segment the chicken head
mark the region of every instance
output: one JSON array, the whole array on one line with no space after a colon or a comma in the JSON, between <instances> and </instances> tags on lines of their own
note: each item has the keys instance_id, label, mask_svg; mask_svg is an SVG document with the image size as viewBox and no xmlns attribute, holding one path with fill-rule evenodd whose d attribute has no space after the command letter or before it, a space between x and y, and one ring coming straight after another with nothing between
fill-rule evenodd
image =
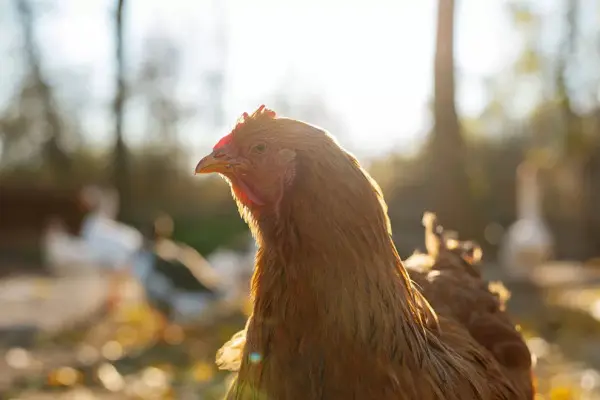
<instances>
[{"instance_id":1,"label":"chicken head","mask_svg":"<svg viewBox=\"0 0 600 400\"><path fill-rule=\"evenodd\" d=\"M219 173L230 182L236 198L245 206L254 211L266 207L277 209L287 187L292 183L295 173L295 151L277 137L279 121L274 112L263 105L250 115L244 113L234 129L227 135L218 141L214 147L212 153L203 158L196 166L195 173Z\"/></svg>"}]
</instances>

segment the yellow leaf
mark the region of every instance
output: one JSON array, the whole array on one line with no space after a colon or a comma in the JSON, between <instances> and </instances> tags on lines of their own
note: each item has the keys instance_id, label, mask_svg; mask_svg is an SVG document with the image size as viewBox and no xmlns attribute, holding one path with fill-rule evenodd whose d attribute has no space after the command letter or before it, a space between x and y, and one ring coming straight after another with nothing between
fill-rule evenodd
<instances>
[{"instance_id":1,"label":"yellow leaf","mask_svg":"<svg viewBox=\"0 0 600 400\"><path fill-rule=\"evenodd\" d=\"M50 373L48 381L51 386L70 386L74 385L80 381L81 377L81 373L77 370L73 368L69 367L62 367Z\"/></svg>"},{"instance_id":2,"label":"yellow leaf","mask_svg":"<svg viewBox=\"0 0 600 400\"><path fill-rule=\"evenodd\" d=\"M564 387L556 387L551 390L550 395L550 400L576 400L575 394L573 390L571 388L562 386Z\"/></svg>"},{"instance_id":3,"label":"yellow leaf","mask_svg":"<svg viewBox=\"0 0 600 400\"><path fill-rule=\"evenodd\" d=\"M193 375L195 380L201 382L205 382L211 379L214 375L214 370L213 366L205 362L199 362L194 365L193 370Z\"/></svg>"}]
</instances>

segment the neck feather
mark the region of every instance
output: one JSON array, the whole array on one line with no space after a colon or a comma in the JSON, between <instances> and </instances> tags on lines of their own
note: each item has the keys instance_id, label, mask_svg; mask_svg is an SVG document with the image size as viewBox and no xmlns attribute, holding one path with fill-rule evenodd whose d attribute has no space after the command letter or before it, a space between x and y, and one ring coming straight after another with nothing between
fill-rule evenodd
<instances>
[{"instance_id":1,"label":"neck feather","mask_svg":"<svg viewBox=\"0 0 600 400\"><path fill-rule=\"evenodd\" d=\"M276 397L283 397L289 388L316 393L312 398L320 398L326 390L336 394L341 386L347 386L348 396L368 396L369 389L360 383L365 371L369 371L377 387L387 387L391 378L399 393L412 393L411 397L418 397L416 386L423 384L433 394L429 398L484 398L475 394L480 388L465 392L464 382L469 382L477 372L441 341L435 331L438 318L421 293L414 288L392 242L385 205L379 188L352 157L348 163L322 165L312 170L298 171L292 190L284 196L278 215L246 216L259 245L252 286L254 310L247 329L246 353L257 352L264 354L265 362L259 368L243 362L238 379L267 389ZM281 385L282 372L299 386ZM445 396L439 388L450 388L456 395ZM328 171L326 178L317 171Z\"/></svg>"},{"instance_id":2,"label":"neck feather","mask_svg":"<svg viewBox=\"0 0 600 400\"><path fill-rule=\"evenodd\" d=\"M277 218L265 216L257 222L259 249L253 285L255 300L255 317L278 321L300 336L322 331L345 336L341 342L349 340L358 345L372 346L375 351L395 353L402 335L412 349L426 349L426 323L435 321L435 315L423 297L414 289L402 264L392 241L386 209L380 189L353 158L347 164L322 166L311 171L304 171L282 204L281 212ZM337 173L346 179L329 179ZM328 171L328 178L319 174L320 170Z\"/></svg>"}]
</instances>

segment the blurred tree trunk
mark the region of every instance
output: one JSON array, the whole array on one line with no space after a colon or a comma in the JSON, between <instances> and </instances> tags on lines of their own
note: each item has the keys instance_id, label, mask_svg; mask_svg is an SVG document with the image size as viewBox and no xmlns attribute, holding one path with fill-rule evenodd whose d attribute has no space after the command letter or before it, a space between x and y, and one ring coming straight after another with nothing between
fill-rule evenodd
<instances>
[{"instance_id":1,"label":"blurred tree trunk","mask_svg":"<svg viewBox=\"0 0 600 400\"><path fill-rule=\"evenodd\" d=\"M590 159L588 164L590 193L588 200L588 209L590 212L589 216L588 229L590 251L597 257L600 253L600 209L596 205L600 204L600 105L597 104L592 121L592 144L590 152ZM597 49L600 49L600 34L595 40ZM600 93L600 87L597 82L596 87L597 92Z\"/></svg>"},{"instance_id":2,"label":"blurred tree trunk","mask_svg":"<svg viewBox=\"0 0 600 400\"><path fill-rule=\"evenodd\" d=\"M600 116L600 110L596 110L596 115L594 119L595 142L592 146L590 158L588 164L589 194L587 208L589 212L588 217L587 231L589 240L588 243L590 253L597 257L600 253L600 210L593 205L600 204Z\"/></svg>"},{"instance_id":3,"label":"blurred tree trunk","mask_svg":"<svg viewBox=\"0 0 600 400\"><path fill-rule=\"evenodd\" d=\"M455 4L454 0L438 0L438 7L436 47L434 65L434 129L429 145L429 154L430 160L432 197L434 210L438 215L442 224L450 229L459 230L462 237L471 237L477 234L475 212L472 202L466 168L466 150L455 106L454 40L454 26Z\"/></svg>"},{"instance_id":4,"label":"blurred tree trunk","mask_svg":"<svg viewBox=\"0 0 600 400\"><path fill-rule=\"evenodd\" d=\"M130 189L129 187L130 177L128 153L123 135L124 108L126 97L124 58L123 21L123 13L125 5L125 0L117 0L115 19L115 27L114 36L116 52L115 56L116 68L116 91L113 106L115 122L115 140L113 154L114 159L113 166L113 183L119 194L120 206L119 219L128 214L130 207Z\"/></svg>"},{"instance_id":5,"label":"blurred tree trunk","mask_svg":"<svg viewBox=\"0 0 600 400\"><path fill-rule=\"evenodd\" d=\"M587 140L582 118L574 111L570 94L567 87L566 79L569 60L573 59L576 52L578 25L579 0L567 0L567 11L566 15L567 33L563 41L561 51L559 55L556 81L557 95L562 113L564 134L563 139L564 158L562 167L564 180L563 209L572 233L570 246L565 246L571 254L564 254L570 258L580 259L589 257L588 224L588 207L589 187L588 164L591 147Z\"/></svg>"},{"instance_id":6,"label":"blurred tree trunk","mask_svg":"<svg viewBox=\"0 0 600 400\"><path fill-rule=\"evenodd\" d=\"M17 0L17 8L20 18L22 27L24 43L24 49L30 73L29 79L31 83L32 90L36 92L39 99L45 124L46 136L42 151L45 163L51 170L52 177L55 182L64 182L69 178L71 171L71 160L62 147L61 142L63 130L63 126L50 85L46 81L41 69L41 63L39 51L34 32L34 17L30 2L27 0Z\"/></svg>"}]
</instances>

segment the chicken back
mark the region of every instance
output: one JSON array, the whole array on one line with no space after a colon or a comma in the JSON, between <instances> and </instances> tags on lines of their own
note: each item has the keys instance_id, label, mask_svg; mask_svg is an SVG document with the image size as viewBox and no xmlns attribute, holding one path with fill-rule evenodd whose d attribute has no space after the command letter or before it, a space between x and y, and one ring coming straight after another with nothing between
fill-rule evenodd
<instances>
[{"instance_id":1,"label":"chicken back","mask_svg":"<svg viewBox=\"0 0 600 400\"><path fill-rule=\"evenodd\" d=\"M533 398L533 391L531 369L531 354L521 335L505 311L506 305L511 293L499 282L487 282L482 279L480 270L481 250L476 244L470 241L461 242L446 235L434 214L426 213L423 218L426 231L427 254L415 254L404 262L411 278L417 285L436 312L442 324L447 320L458 322L457 329L462 330L464 335L469 335L493 355L505 375L519 393L517 398L528 399Z\"/></svg>"}]
</instances>

